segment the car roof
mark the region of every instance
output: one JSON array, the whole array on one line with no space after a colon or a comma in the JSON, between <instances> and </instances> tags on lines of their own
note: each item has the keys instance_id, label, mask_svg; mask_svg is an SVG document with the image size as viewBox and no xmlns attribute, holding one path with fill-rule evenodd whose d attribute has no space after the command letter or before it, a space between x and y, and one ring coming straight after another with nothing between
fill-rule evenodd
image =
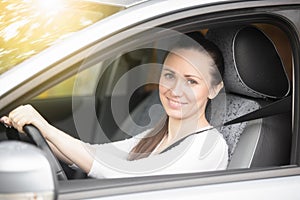
<instances>
[{"instance_id":1,"label":"car roof","mask_svg":"<svg viewBox=\"0 0 300 200\"><path fill-rule=\"evenodd\" d=\"M202 5L209 3L214 3L227 1L231 2L238 1L236 0L200 0L202 1L196 0L188 0L190 1L184 0L186 1L179 0L85 0L87 1L99 3L109 5L122 6L120 7L128 8L139 4L143 4L147 2L148 5L155 3L166 1L171 2L173 1L174 3L175 4L182 5L182 3L191 4L195 4L195 3L199 5L204 4Z\"/></svg>"},{"instance_id":2,"label":"car roof","mask_svg":"<svg viewBox=\"0 0 300 200\"><path fill-rule=\"evenodd\" d=\"M148 1L151 1L149 0L87 0L87 1L99 3L110 5L112 5L124 7L126 8L131 7L138 4Z\"/></svg>"}]
</instances>

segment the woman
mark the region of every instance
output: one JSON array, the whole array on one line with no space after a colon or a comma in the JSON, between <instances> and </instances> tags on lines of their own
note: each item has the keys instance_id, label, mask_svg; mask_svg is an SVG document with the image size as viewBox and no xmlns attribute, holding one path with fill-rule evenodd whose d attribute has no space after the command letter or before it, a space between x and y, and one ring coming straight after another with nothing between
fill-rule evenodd
<instances>
[{"instance_id":1,"label":"woman","mask_svg":"<svg viewBox=\"0 0 300 200\"><path fill-rule=\"evenodd\" d=\"M90 177L101 178L123 177L195 172L211 170L226 169L228 157L228 147L221 134L211 127L205 116L205 110L209 99L213 99L223 87L222 79L219 71L222 72L223 62L221 54L215 45L206 40L197 33L191 33L190 37L198 42L179 41L165 59L161 74L159 85L159 96L167 115L166 119L162 120L162 126L158 126L152 130L148 130L131 139L100 145L92 145L76 139L52 126L30 105L21 106L9 113L8 117L4 116L0 119L8 124L13 126L21 132L24 125L31 124L37 127L48 142L57 157L73 167L78 167L85 171ZM190 136L175 147L167 148L186 136ZM188 135L203 130L198 134Z\"/></svg>"}]
</instances>

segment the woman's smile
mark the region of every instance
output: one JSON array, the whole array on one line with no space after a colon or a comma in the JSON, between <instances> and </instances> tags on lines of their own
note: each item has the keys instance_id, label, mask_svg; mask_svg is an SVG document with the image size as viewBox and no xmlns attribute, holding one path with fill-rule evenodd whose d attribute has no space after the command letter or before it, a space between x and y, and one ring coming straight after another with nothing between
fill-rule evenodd
<instances>
[{"instance_id":1,"label":"woman's smile","mask_svg":"<svg viewBox=\"0 0 300 200\"><path fill-rule=\"evenodd\" d=\"M172 98L168 97L166 97L168 101L168 104L171 109L177 109L175 110L182 109L183 106L188 104L187 102L183 102L177 99Z\"/></svg>"}]
</instances>

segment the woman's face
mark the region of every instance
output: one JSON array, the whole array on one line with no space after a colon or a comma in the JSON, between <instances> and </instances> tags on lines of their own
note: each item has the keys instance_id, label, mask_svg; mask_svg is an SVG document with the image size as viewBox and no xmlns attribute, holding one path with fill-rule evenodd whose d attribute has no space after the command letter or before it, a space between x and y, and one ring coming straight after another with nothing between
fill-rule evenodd
<instances>
[{"instance_id":1,"label":"woman's face","mask_svg":"<svg viewBox=\"0 0 300 200\"><path fill-rule=\"evenodd\" d=\"M210 65L213 61L209 55L204 53L198 52L196 53L191 51L190 54L187 49L183 56L178 56L178 54L170 53L165 60L160 79L159 90L160 98L163 105L167 114L170 118L183 119L189 119L194 117L198 118L204 114L206 105L209 97L209 88L211 76L209 72ZM197 56L197 62L191 61L193 58L193 56ZM191 59L187 58L190 57ZM199 59L201 62L200 64Z\"/></svg>"}]
</instances>

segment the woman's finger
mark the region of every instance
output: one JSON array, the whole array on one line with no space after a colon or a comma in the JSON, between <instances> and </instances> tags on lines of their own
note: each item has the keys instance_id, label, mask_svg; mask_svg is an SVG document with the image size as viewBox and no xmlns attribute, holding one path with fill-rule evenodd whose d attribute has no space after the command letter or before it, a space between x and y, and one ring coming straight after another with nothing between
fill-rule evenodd
<instances>
[{"instance_id":1,"label":"woman's finger","mask_svg":"<svg viewBox=\"0 0 300 200\"><path fill-rule=\"evenodd\" d=\"M43 127L48 124L47 123L47 122L31 105L27 104L29 105L20 106L16 108L9 113L8 117L12 125L18 130L23 133L23 126L27 124L31 124L37 127Z\"/></svg>"}]
</instances>

